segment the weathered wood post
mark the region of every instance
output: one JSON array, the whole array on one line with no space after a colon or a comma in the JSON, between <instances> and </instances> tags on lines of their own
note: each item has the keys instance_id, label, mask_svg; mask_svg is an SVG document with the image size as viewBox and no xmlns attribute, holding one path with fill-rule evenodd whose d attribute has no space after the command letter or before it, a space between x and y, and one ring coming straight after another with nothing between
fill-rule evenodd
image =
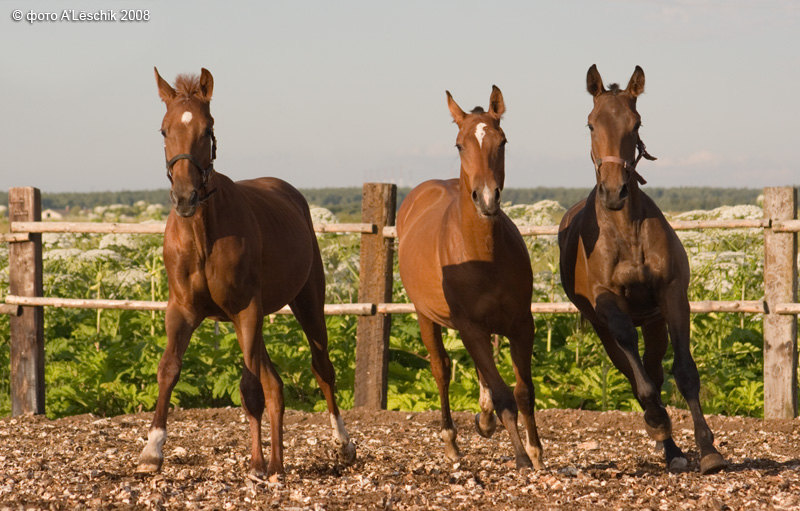
<instances>
[{"instance_id":1,"label":"weathered wood post","mask_svg":"<svg viewBox=\"0 0 800 511\"><path fill-rule=\"evenodd\" d=\"M31 413L43 414L45 410L44 369L44 342L43 331L44 317L43 308L25 306L20 315L10 317L10 379L12 415ZM42 265L42 234L31 234L27 241L17 241L9 243L9 294L23 296L43 296ZM22 221L41 221L41 197L39 189L31 187L20 187L9 189L9 219L11 223Z\"/></svg>"},{"instance_id":2,"label":"weathered wood post","mask_svg":"<svg viewBox=\"0 0 800 511\"><path fill-rule=\"evenodd\" d=\"M358 300L362 303L390 303L392 298L393 266L393 240L383 236L383 227L394 225L396 205L396 185L384 183L365 183L363 187L362 204L362 222L375 224L377 228L372 234L362 234L360 253L360 276ZM354 406L372 409L385 409L387 401L388 352L391 318L390 314L377 314L370 316L358 316L357 325L356 365L354 381Z\"/></svg>"},{"instance_id":3,"label":"weathered wood post","mask_svg":"<svg viewBox=\"0 0 800 511\"><path fill-rule=\"evenodd\" d=\"M797 355L797 318L792 315L783 315L775 313L775 306L780 303L792 303L797 301L797 234L792 232L776 232L766 227L764 237L764 287L767 310L763 320L764 346L764 417L768 419L779 418L793 418L797 416ZM771 222L795 219L797 206L797 193L793 187L770 187L764 189L764 217Z\"/></svg>"}]
</instances>

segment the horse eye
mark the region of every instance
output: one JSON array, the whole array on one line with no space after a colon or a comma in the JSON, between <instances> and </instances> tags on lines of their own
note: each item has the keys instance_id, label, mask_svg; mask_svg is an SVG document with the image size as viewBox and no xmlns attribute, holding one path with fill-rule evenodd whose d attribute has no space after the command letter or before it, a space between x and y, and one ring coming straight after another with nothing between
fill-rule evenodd
<instances>
[{"instance_id":1,"label":"horse eye","mask_svg":"<svg viewBox=\"0 0 800 511\"><path fill-rule=\"evenodd\" d=\"M587 126L591 132L592 130L593 132L594 128L592 124L587 124Z\"/></svg>"},{"instance_id":2,"label":"horse eye","mask_svg":"<svg viewBox=\"0 0 800 511\"><path fill-rule=\"evenodd\" d=\"M166 131L162 129L161 128L160 132L164 138L165 136L166 138Z\"/></svg>"},{"instance_id":3,"label":"horse eye","mask_svg":"<svg viewBox=\"0 0 800 511\"><path fill-rule=\"evenodd\" d=\"M638 130L641 126L641 121L637 121L634 127L634 131Z\"/></svg>"},{"instance_id":4,"label":"horse eye","mask_svg":"<svg viewBox=\"0 0 800 511\"><path fill-rule=\"evenodd\" d=\"M463 149L461 145L457 143L455 146L459 152Z\"/></svg>"},{"instance_id":5,"label":"horse eye","mask_svg":"<svg viewBox=\"0 0 800 511\"><path fill-rule=\"evenodd\" d=\"M209 128L206 129L205 135L210 137L211 136L213 135L213 129L209 127Z\"/></svg>"},{"instance_id":6,"label":"horse eye","mask_svg":"<svg viewBox=\"0 0 800 511\"><path fill-rule=\"evenodd\" d=\"M508 142L508 141L505 137L501 142L500 146L505 146Z\"/></svg>"}]
</instances>

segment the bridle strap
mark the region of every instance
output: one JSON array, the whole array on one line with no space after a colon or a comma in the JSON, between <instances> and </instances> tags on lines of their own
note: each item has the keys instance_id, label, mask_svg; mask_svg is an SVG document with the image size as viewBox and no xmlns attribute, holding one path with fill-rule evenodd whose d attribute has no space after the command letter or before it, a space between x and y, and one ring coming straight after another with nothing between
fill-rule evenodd
<instances>
[{"instance_id":1,"label":"bridle strap","mask_svg":"<svg viewBox=\"0 0 800 511\"><path fill-rule=\"evenodd\" d=\"M642 157L648 160L656 160L657 158L651 155L646 150L646 146L640 138L636 145L638 153L636 159L632 162L616 156L605 156L601 158L595 158L593 152L591 155L597 174L599 174L601 165L607 162L620 164L624 168L629 170L632 176L636 178L639 184L646 185L646 181L636 169L637 166Z\"/></svg>"},{"instance_id":2,"label":"bridle strap","mask_svg":"<svg viewBox=\"0 0 800 511\"><path fill-rule=\"evenodd\" d=\"M172 169L177 162L183 159L187 160L201 172L203 190L207 186L209 177L214 170L214 161L216 157L216 139L213 133L211 135L212 142L211 159L208 166L204 168L199 164L192 154L188 153L182 153L174 156L166 161L167 176L170 182L173 182L172 173ZM215 188L201 197L198 201L202 202L206 200L217 191ZM166 147L165 149L165 157L166 155Z\"/></svg>"}]
</instances>

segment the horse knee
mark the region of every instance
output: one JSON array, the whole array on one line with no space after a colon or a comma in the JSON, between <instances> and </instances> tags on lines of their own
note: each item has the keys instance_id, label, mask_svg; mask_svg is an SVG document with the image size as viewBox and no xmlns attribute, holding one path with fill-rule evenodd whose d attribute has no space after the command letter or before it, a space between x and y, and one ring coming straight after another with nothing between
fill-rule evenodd
<instances>
[{"instance_id":1,"label":"horse knee","mask_svg":"<svg viewBox=\"0 0 800 511\"><path fill-rule=\"evenodd\" d=\"M171 387L176 383L181 371L182 365L182 360L171 357L163 356L159 363L157 373L157 380L160 386L167 385Z\"/></svg>"}]
</instances>

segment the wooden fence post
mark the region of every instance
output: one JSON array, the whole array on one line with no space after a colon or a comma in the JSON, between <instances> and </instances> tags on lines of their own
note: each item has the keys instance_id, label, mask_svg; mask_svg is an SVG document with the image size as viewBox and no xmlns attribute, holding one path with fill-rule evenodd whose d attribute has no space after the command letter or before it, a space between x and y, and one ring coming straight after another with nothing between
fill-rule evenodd
<instances>
[{"instance_id":1,"label":"wooden fence post","mask_svg":"<svg viewBox=\"0 0 800 511\"><path fill-rule=\"evenodd\" d=\"M793 232L775 232L770 228L766 228L764 236L764 288L767 311L763 320L764 348L764 415L765 419L792 418L797 417L797 366L798 362L797 341L797 317L793 315L783 315L775 313L775 306L780 303L791 303L797 301L797 234ZM779 220L790 220L796 218L797 204L797 191L792 187L770 187L764 189L764 217L772 222Z\"/></svg>"},{"instance_id":2,"label":"wooden fence post","mask_svg":"<svg viewBox=\"0 0 800 511\"><path fill-rule=\"evenodd\" d=\"M383 227L394 225L396 204L396 185L383 183L365 183L363 187L362 204L362 222L375 224L378 228L374 233L361 235L360 262L360 275L358 301L362 303L390 303L392 298L393 268L393 240L383 236ZM388 350L391 320L391 315L378 313L372 316L359 316L357 322L356 365L354 383L354 406L377 410L386 408L387 397Z\"/></svg>"},{"instance_id":3,"label":"wooden fence post","mask_svg":"<svg viewBox=\"0 0 800 511\"><path fill-rule=\"evenodd\" d=\"M27 307L22 308L22 315L10 317L10 378L12 415L31 413L41 414L45 413L44 366L43 307ZM9 243L9 294L23 296L43 296L42 267L42 234L31 234L28 241L18 241ZM9 219L11 223L22 221L41 221L41 197L39 189L32 187L20 187L9 189Z\"/></svg>"}]
</instances>

